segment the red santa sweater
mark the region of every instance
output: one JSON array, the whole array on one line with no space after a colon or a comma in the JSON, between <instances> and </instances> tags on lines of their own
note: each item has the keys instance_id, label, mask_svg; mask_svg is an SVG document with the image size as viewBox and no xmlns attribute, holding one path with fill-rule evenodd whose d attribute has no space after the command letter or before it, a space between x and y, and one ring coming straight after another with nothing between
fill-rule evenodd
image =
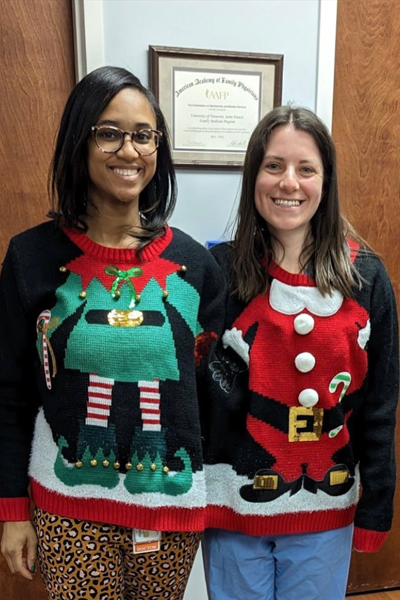
<instances>
[{"instance_id":1,"label":"red santa sweater","mask_svg":"<svg viewBox=\"0 0 400 600\"><path fill-rule=\"evenodd\" d=\"M294 275L273 264L269 266L271 283L266 294L259 295L246 306L231 294L227 307L228 323L218 355L210 365L217 400L209 424L207 477L210 526L238 530L254 535L268 535L320 531L346 526L355 520L355 546L362 551L376 551L383 542L391 525L395 481L394 444L395 417L398 394L398 341L396 305L388 276L378 257L354 251L355 264L364 280L361 290L355 290L355 298L346 298L337 290L330 297L322 295L311 278L304 274ZM232 250L226 243L212 250L225 272L229 273Z\"/></svg>"}]
</instances>

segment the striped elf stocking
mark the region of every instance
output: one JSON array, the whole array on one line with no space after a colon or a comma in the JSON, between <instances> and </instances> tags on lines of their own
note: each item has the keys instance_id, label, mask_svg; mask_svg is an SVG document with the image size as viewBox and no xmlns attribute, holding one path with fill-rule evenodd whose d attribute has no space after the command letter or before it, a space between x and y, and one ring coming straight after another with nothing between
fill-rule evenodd
<instances>
[{"instance_id":1,"label":"striped elf stocking","mask_svg":"<svg viewBox=\"0 0 400 600\"><path fill-rule=\"evenodd\" d=\"M107 428L112 401L112 391L114 383L114 379L104 377L100 377L91 373L89 376L88 399L87 404L87 415L85 421L86 425L95 425Z\"/></svg>"},{"instance_id":2,"label":"striped elf stocking","mask_svg":"<svg viewBox=\"0 0 400 600\"><path fill-rule=\"evenodd\" d=\"M160 413L161 415L160 405L159 380L147 381L138 381L140 393L140 406L142 421L142 431L161 431Z\"/></svg>"}]
</instances>

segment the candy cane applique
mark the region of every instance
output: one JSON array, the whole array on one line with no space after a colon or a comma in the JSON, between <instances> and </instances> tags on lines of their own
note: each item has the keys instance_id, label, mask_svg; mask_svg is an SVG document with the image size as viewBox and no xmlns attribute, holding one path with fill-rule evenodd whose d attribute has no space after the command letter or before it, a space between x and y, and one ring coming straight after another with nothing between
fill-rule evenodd
<instances>
[{"instance_id":1,"label":"candy cane applique","mask_svg":"<svg viewBox=\"0 0 400 600\"><path fill-rule=\"evenodd\" d=\"M339 385L343 385L343 387L339 397L339 403L341 402L349 387L351 383L351 374L347 372L341 372L334 376L329 385L329 390L331 393L335 393ZM336 437L337 434L343 429L343 425L340 426L332 430L328 434L330 438Z\"/></svg>"},{"instance_id":2,"label":"candy cane applique","mask_svg":"<svg viewBox=\"0 0 400 600\"><path fill-rule=\"evenodd\" d=\"M47 331L56 327L59 321L59 317L51 318L51 312L46 309L39 314L36 325L37 334L42 336L43 364L46 383L47 388L50 390L52 386L51 382L49 360L48 354L50 353L52 361L52 377L54 378L57 373L57 369L55 355L50 342L47 336Z\"/></svg>"},{"instance_id":3,"label":"candy cane applique","mask_svg":"<svg viewBox=\"0 0 400 600\"><path fill-rule=\"evenodd\" d=\"M344 396L351 383L351 374L348 372L341 372L334 376L329 385L329 391L333 394L341 383L343 386L339 399L339 404Z\"/></svg>"}]
</instances>

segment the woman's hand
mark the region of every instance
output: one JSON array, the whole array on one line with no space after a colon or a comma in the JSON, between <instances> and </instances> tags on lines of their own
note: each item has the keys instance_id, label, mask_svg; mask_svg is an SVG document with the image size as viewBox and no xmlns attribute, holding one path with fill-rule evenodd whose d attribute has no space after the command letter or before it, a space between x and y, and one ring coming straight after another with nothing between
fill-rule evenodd
<instances>
[{"instance_id":1,"label":"woman's hand","mask_svg":"<svg viewBox=\"0 0 400 600\"><path fill-rule=\"evenodd\" d=\"M35 531L30 521L20 521L16 522L5 522L3 528L3 534L1 542L1 550L7 562L9 568L12 573L18 573L25 578L30 580L34 579L32 574L35 570L35 564L37 548L37 539Z\"/></svg>"}]
</instances>

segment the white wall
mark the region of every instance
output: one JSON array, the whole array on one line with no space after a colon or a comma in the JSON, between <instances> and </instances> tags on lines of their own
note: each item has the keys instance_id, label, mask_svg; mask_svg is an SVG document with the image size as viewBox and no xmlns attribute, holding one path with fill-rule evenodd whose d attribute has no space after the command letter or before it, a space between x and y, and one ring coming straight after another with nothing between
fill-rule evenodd
<instances>
[{"instance_id":1,"label":"white wall","mask_svg":"<svg viewBox=\"0 0 400 600\"><path fill-rule=\"evenodd\" d=\"M104 54L106 63L125 67L133 71L143 83L148 84L148 67L147 50L149 45L167 46L284 54L283 103L292 100L315 110L317 62L319 2L314 0L249 0L245 1L219 0L169 0L104 0ZM203 243L208 239L216 239L222 235L240 186L240 176L238 172L192 171L177 170L179 192L177 207L170 223L183 229Z\"/></svg>"},{"instance_id":2,"label":"white wall","mask_svg":"<svg viewBox=\"0 0 400 600\"><path fill-rule=\"evenodd\" d=\"M144 84L148 85L148 45L280 54L284 54L282 103L292 102L315 110L330 127L332 114L333 80L337 0L75 0L78 68L79 77L103 64L122 66L134 72ZM200 242L220 238L233 211L240 187L240 173L230 171L178 170L178 203L171 224L184 229ZM206 594L200 554L198 555L184 600L205 600Z\"/></svg>"},{"instance_id":3,"label":"white wall","mask_svg":"<svg viewBox=\"0 0 400 600\"><path fill-rule=\"evenodd\" d=\"M96 0L75 0L80 43L81 75L103 64L111 64L126 67L135 73L144 84L148 84L148 45L284 54L282 103L292 102L314 109L330 126L333 76L333 59L336 10L336 0ZM240 173L231 171L191 170L178 170L178 203L171 224L182 228L202 243L209 239L219 239L234 209L240 186Z\"/></svg>"}]
</instances>

